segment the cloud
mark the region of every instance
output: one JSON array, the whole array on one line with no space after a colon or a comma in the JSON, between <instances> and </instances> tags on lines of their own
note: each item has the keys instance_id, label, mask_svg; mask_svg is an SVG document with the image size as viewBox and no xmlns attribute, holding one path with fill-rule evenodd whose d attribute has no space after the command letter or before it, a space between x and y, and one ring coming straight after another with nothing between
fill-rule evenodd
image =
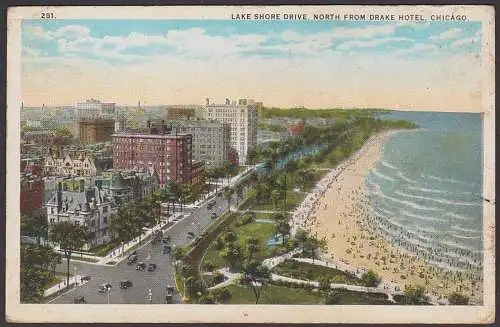
<instances>
[{"instance_id":1,"label":"cloud","mask_svg":"<svg viewBox=\"0 0 500 327\"><path fill-rule=\"evenodd\" d=\"M392 35L397 27L396 25L372 25L367 27L359 28L334 28L333 33L333 38L372 38L378 36L385 36Z\"/></svg>"},{"instance_id":2,"label":"cloud","mask_svg":"<svg viewBox=\"0 0 500 327\"><path fill-rule=\"evenodd\" d=\"M462 32L462 29L460 28L450 28L450 29L437 35L433 35L429 37L429 40L443 40L455 38L459 36Z\"/></svg>"},{"instance_id":3,"label":"cloud","mask_svg":"<svg viewBox=\"0 0 500 327\"><path fill-rule=\"evenodd\" d=\"M41 26L30 26L26 29L28 37L38 38L44 40L53 40L61 38L77 39L83 37L90 35L90 29L84 26L78 25L68 25L58 29L54 31L48 31L44 30Z\"/></svg>"},{"instance_id":4,"label":"cloud","mask_svg":"<svg viewBox=\"0 0 500 327\"><path fill-rule=\"evenodd\" d=\"M420 43L416 43L411 47L404 49L396 50L391 52L390 55L395 56L401 56L411 54L426 52L438 53L439 49L440 49L437 45L431 44Z\"/></svg>"},{"instance_id":5,"label":"cloud","mask_svg":"<svg viewBox=\"0 0 500 327\"><path fill-rule=\"evenodd\" d=\"M25 56L32 57L36 57L40 56L41 52L41 50L37 49L27 46L23 46L22 49L22 55Z\"/></svg>"},{"instance_id":6,"label":"cloud","mask_svg":"<svg viewBox=\"0 0 500 327\"><path fill-rule=\"evenodd\" d=\"M367 41L362 41L358 40L348 41L341 44L336 48L339 50L349 50L353 48L369 48L376 47L383 44L397 42L414 42L414 40L408 38L398 37L388 37L390 38L385 38L375 39Z\"/></svg>"},{"instance_id":7,"label":"cloud","mask_svg":"<svg viewBox=\"0 0 500 327\"><path fill-rule=\"evenodd\" d=\"M457 47L467 45L471 45L477 43L479 43L481 39L480 32L481 31L477 31L474 35L474 36L466 38L460 39L454 42L449 46L452 47Z\"/></svg>"}]
</instances>

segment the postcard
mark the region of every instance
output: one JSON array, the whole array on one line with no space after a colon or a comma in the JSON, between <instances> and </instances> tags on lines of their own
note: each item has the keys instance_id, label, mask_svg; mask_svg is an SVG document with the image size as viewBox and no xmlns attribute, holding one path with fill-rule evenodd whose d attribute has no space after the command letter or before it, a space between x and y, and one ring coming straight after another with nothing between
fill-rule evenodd
<instances>
[{"instance_id":1,"label":"postcard","mask_svg":"<svg viewBox=\"0 0 500 327\"><path fill-rule=\"evenodd\" d=\"M8 321L17 322L286 323L486 323L494 321L495 270L494 67L494 8L486 6L330 6L273 6L13 7L8 12L6 313Z\"/></svg>"}]
</instances>

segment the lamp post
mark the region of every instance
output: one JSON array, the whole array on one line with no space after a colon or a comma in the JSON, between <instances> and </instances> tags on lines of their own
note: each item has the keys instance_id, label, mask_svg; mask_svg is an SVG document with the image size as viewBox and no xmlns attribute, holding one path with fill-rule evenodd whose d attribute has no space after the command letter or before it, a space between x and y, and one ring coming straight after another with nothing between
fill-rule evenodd
<instances>
[{"instance_id":1,"label":"lamp post","mask_svg":"<svg viewBox=\"0 0 500 327\"><path fill-rule=\"evenodd\" d=\"M106 285L107 295L107 304L110 304L110 293L112 288L113 287L109 284Z\"/></svg>"}]
</instances>

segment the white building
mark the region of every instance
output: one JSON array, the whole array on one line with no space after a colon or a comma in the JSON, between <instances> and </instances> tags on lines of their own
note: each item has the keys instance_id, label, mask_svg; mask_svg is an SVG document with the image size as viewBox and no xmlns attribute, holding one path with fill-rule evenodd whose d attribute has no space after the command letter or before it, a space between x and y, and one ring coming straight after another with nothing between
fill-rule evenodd
<instances>
[{"instance_id":1,"label":"white building","mask_svg":"<svg viewBox=\"0 0 500 327\"><path fill-rule=\"evenodd\" d=\"M111 103L102 102L98 100L94 99L89 99L83 102L76 102L76 114L77 118L113 118L115 114L115 107L116 107L115 103Z\"/></svg>"},{"instance_id":2,"label":"white building","mask_svg":"<svg viewBox=\"0 0 500 327\"><path fill-rule=\"evenodd\" d=\"M110 238L108 231L108 223L112 210L111 202L108 196L105 196L103 191L97 187L91 188L85 188L83 182L81 188L70 190L63 190L62 183L60 183L53 195L46 204L48 225L63 221L69 221L77 225L86 226L93 236L87 245L91 247L102 243L109 242Z\"/></svg>"},{"instance_id":3,"label":"white building","mask_svg":"<svg viewBox=\"0 0 500 327\"><path fill-rule=\"evenodd\" d=\"M237 102L226 99L225 104L211 104L207 98L207 102L203 109L203 114L205 119L218 121L224 123L229 123L231 126L231 146L237 150L240 164L245 164L247 160L247 156L248 152L256 147L257 143L258 117L257 108L263 104L257 103L252 100L246 99L241 99Z\"/></svg>"},{"instance_id":4,"label":"white building","mask_svg":"<svg viewBox=\"0 0 500 327\"><path fill-rule=\"evenodd\" d=\"M64 158L57 158L47 157L45 158L44 167L43 167L45 175L54 176L95 176L97 172L96 167L92 159L86 156L84 158L81 154L77 159L73 159L68 155Z\"/></svg>"},{"instance_id":5,"label":"white building","mask_svg":"<svg viewBox=\"0 0 500 327\"><path fill-rule=\"evenodd\" d=\"M170 122L175 130L179 133L191 134L193 143L192 148L192 152L193 160L197 160L204 161L206 166L215 167L222 167L228 160L228 155L231 144L231 125L228 123L214 122L199 120L201 121L172 121Z\"/></svg>"}]
</instances>

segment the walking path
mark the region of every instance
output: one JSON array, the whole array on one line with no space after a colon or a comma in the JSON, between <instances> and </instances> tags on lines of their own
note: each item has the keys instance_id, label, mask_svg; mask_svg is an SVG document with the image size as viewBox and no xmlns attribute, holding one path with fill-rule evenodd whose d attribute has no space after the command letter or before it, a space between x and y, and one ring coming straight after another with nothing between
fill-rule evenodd
<instances>
[{"instance_id":1,"label":"walking path","mask_svg":"<svg viewBox=\"0 0 500 327\"><path fill-rule=\"evenodd\" d=\"M44 291L44 297L47 297L52 295L60 291L65 289L66 285L66 278L64 278L64 280L57 284ZM69 287L77 282L77 286L86 284L88 281L84 280L82 281L83 276L79 275L74 276L70 277L69 282Z\"/></svg>"}]
</instances>

